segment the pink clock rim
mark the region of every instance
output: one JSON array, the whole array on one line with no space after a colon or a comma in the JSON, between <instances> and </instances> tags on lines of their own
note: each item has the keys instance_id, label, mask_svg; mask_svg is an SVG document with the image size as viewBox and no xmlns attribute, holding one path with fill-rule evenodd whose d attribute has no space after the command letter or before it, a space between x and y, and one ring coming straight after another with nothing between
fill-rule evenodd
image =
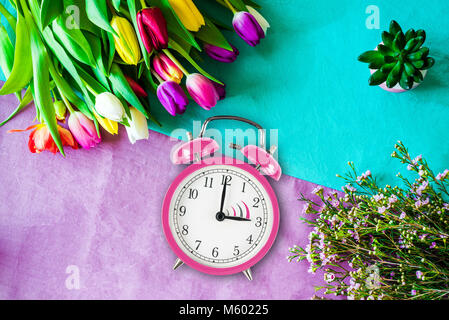
<instances>
[{"instance_id":1,"label":"pink clock rim","mask_svg":"<svg viewBox=\"0 0 449 320\"><path fill-rule=\"evenodd\" d=\"M280 222L280 214L278 201L273 189L265 177L258 171L250 165L239 160L233 159L226 157L215 157L211 160L217 160L224 164L240 168L252 174L262 185L265 189L270 199L273 206L273 226L269 237L266 243L260 251L252 258L246 262L237 266L226 268L216 268L203 265L188 257L178 245L170 229L169 222L169 215L170 203L177 188L186 177L192 173L205 167L211 166L208 163L217 163L208 159L207 163L204 163L193 164L186 168L174 181L171 185L164 198L162 210L162 225L165 236L171 248L180 260L194 269L207 274L214 275L230 275L242 272L252 267L264 258L273 245L278 234Z\"/></svg>"}]
</instances>

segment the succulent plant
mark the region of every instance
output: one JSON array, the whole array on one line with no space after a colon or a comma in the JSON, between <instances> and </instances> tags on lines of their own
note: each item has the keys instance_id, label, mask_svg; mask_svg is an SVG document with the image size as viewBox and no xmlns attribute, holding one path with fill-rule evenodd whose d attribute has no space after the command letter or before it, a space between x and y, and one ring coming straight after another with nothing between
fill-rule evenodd
<instances>
[{"instance_id":1,"label":"succulent plant","mask_svg":"<svg viewBox=\"0 0 449 320\"><path fill-rule=\"evenodd\" d=\"M390 24L389 32L385 31L382 34L382 43L377 46L377 50L371 50L359 55L358 60L365 63L369 63L369 68L377 70L373 73L369 79L369 85L376 86L386 82L387 88L393 88L399 83L404 90L409 90L413 88L414 83L420 83L424 80L422 71L430 68L434 65L435 60L429 56L429 48L423 46L426 39L426 34L424 30L420 30L416 31L412 29L408 30L405 34L399 24L393 20Z\"/></svg>"}]
</instances>

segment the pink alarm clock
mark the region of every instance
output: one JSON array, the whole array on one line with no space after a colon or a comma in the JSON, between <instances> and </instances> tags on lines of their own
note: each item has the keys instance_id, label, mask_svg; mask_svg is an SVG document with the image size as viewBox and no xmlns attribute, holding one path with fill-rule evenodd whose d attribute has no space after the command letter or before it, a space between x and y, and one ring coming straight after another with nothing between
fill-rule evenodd
<instances>
[{"instance_id":1,"label":"pink alarm clock","mask_svg":"<svg viewBox=\"0 0 449 320\"><path fill-rule=\"evenodd\" d=\"M243 272L249 280L252 280L251 268L265 256L272 246L276 238L279 226L279 208L276 195L267 180L266 175L278 181L283 173L273 154L277 147L272 147L268 152L265 148L265 130L255 122L240 117L230 116L216 116L206 120L197 139L193 139L192 134L188 133L189 141L178 146L172 154L172 163L177 164L190 164L172 183L164 199L162 211L163 228L167 241L178 258L173 269L185 264L201 272L213 275L228 275ZM258 128L260 147L251 145L244 147L232 144L231 148L239 150L253 165L226 156L213 156L219 149L218 143L212 139L204 137L208 124L216 120L232 120L244 122Z\"/></svg>"}]
</instances>

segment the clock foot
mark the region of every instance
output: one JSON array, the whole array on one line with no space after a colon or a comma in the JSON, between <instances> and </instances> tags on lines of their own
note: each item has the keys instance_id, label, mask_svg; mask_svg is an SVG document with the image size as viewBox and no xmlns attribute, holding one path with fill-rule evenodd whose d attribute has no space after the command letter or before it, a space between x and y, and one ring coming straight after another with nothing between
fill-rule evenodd
<instances>
[{"instance_id":1,"label":"clock foot","mask_svg":"<svg viewBox=\"0 0 449 320\"><path fill-rule=\"evenodd\" d=\"M243 271L244 274L250 282L251 280L252 282L253 278L252 274L251 269L246 269L248 270Z\"/></svg>"},{"instance_id":2,"label":"clock foot","mask_svg":"<svg viewBox=\"0 0 449 320\"><path fill-rule=\"evenodd\" d=\"M185 263L178 258L175 263L173 269L174 270L176 270L184 264Z\"/></svg>"}]
</instances>

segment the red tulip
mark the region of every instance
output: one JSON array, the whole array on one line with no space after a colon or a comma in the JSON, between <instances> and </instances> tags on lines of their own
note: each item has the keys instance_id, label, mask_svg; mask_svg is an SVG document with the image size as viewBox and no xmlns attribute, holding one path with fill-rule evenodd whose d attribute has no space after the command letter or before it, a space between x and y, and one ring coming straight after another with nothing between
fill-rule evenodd
<instances>
[{"instance_id":1,"label":"red tulip","mask_svg":"<svg viewBox=\"0 0 449 320\"><path fill-rule=\"evenodd\" d=\"M183 77L183 73L180 69L165 53L160 53L153 58L153 66L154 70L163 80L168 81L173 81L179 84Z\"/></svg>"},{"instance_id":2,"label":"red tulip","mask_svg":"<svg viewBox=\"0 0 449 320\"><path fill-rule=\"evenodd\" d=\"M125 77L127 80L127 81L136 95L140 98L146 98L148 95L146 91L133 79L130 77L125 75Z\"/></svg>"},{"instance_id":3,"label":"red tulip","mask_svg":"<svg viewBox=\"0 0 449 320\"><path fill-rule=\"evenodd\" d=\"M137 21L139 32L145 47L149 54L153 48L158 51L168 48L168 40L167 23L164 17L162 12L159 8L155 7L147 8L142 10L137 13Z\"/></svg>"}]
</instances>

